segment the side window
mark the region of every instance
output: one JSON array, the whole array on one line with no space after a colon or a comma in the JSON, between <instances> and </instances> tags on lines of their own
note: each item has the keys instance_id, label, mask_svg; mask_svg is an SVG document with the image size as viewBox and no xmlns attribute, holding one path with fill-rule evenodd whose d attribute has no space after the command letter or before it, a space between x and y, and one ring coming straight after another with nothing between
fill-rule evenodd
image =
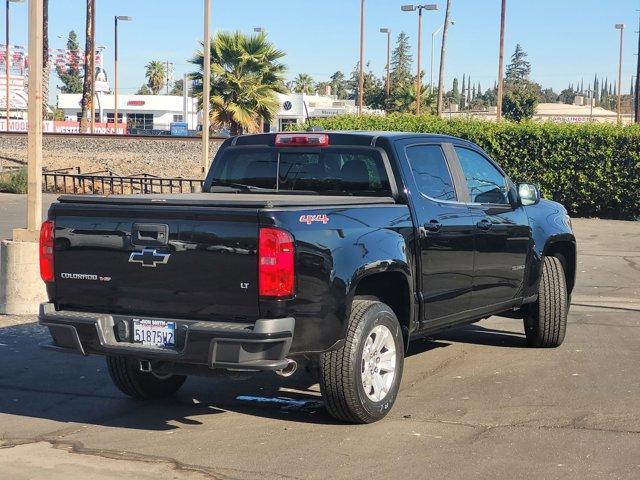
<instances>
[{"instance_id":1,"label":"side window","mask_svg":"<svg viewBox=\"0 0 640 480\"><path fill-rule=\"evenodd\" d=\"M444 154L440 146L436 145L416 145L407 148L407 157L418 187L422 193L434 199L452 201L456 201L457 198L451 175L448 168Z\"/></svg>"},{"instance_id":2,"label":"side window","mask_svg":"<svg viewBox=\"0 0 640 480\"><path fill-rule=\"evenodd\" d=\"M468 187L472 204L474 203L509 204L508 200L506 178L497 170L493 164L480 154L472 150L460 147L455 147Z\"/></svg>"}]
</instances>

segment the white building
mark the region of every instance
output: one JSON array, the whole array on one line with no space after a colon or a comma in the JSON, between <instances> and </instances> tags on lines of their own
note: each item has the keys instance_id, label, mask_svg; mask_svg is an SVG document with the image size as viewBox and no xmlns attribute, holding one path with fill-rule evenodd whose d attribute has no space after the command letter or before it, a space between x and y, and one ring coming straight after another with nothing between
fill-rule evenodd
<instances>
[{"instance_id":1,"label":"white building","mask_svg":"<svg viewBox=\"0 0 640 480\"><path fill-rule=\"evenodd\" d=\"M128 129L157 130L170 130L170 124L174 122L187 122L189 130L196 130L198 125L198 111L197 98L186 97L186 105L182 96L160 95L118 95L118 122L126 124ZM63 109L65 120L70 121L79 121L81 112L81 94L58 94L58 108ZM114 94L97 93L96 98L96 121L103 123L114 123ZM184 119L184 110L187 114Z\"/></svg>"},{"instance_id":2,"label":"white building","mask_svg":"<svg viewBox=\"0 0 640 480\"><path fill-rule=\"evenodd\" d=\"M276 116L270 125L265 125L265 131L275 132L286 130L287 126L298 124L305 124L307 119L322 118L346 114L353 114L358 112L358 108L355 104L355 100L339 100L335 96L314 94L312 95L301 93L290 93L288 94L278 94L279 110ZM367 114L377 114L384 115L383 111L364 108L363 111Z\"/></svg>"}]
</instances>

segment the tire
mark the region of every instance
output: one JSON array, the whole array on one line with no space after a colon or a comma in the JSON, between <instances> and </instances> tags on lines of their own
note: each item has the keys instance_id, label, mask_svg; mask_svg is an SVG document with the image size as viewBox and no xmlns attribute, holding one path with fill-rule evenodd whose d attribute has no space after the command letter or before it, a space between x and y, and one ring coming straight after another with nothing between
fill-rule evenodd
<instances>
[{"instance_id":1,"label":"tire","mask_svg":"<svg viewBox=\"0 0 640 480\"><path fill-rule=\"evenodd\" d=\"M404 345L401 328L396 316L390 307L380 301L357 299L353 301L348 323L346 342L340 349L322 354L320 360L320 382L321 392L328 412L335 418L343 421L355 423L370 423L380 420L388 414L396 399L402 375L404 356ZM374 350L377 337L382 343L382 347L378 346L380 353ZM376 367L381 364L387 366L389 370ZM363 377L369 386L366 392ZM391 347L395 348L395 355L391 351ZM393 376L389 376L393 365Z\"/></svg>"},{"instance_id":2,"label":"tire","mask_svg":"<svg viewBox=\"0 0 640 480\"><path fill-rule=\"evenodd\" d=\"M525 332L528 345L532 347L545 348L555 348L562 344L565 336L569 304L569 300L563 266L560 260L556 257L548 256L544 260L538 294L538 300L529 306L524 318Z\"/></svg>"},{"instance_id":3,"label":"tire","mask_svg":"<svg viewBox=\"0 0 640 480\"><path fill-rule=\"evenodd\" d=\"M187 377L179 375L168 375L165 377L160 377L150 373L140 371L138 360L122 357L107 356L107 361L108 371L113 382L118 389L125 394L136 399L147 400L160 399L168 397L176 393L184 383Z\"/></svg>"}]
</instances>

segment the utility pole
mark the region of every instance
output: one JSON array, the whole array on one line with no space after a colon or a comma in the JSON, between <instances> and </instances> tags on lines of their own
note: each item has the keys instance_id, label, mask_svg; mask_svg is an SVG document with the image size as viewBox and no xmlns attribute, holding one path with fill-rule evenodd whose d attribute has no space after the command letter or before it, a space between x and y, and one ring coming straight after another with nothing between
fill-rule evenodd
<instances>
[{"instance_id":1,"label":"utility pole","mask_svg":"<svg viewBox=\"0 0 640 480\"><path fill-rule=\"evenodd\" d=\"M637 70L635 84L635 123L640 124L640 16L639 14L638 41L637 64Z\"/></svg>"},{"instance_id":2,"label":"utility pole","mask_svg":"<svg viewBox=\"0 0 640 480\"><path fill-rule=\"evenodd\" d=\"M618 67L618 72L617 93L617 113L617 121L619 125L622 121L621 112L621 106L622 74L623 54L624 32L625 24L616 24L615 27L616 29L620 30L619 62Z\"/></svg>"},{"instance_id":3,"label":"utility pole","mask_svg":"<svg viewBox=\"0 0 640 480\"><path fill-rule=\"evenodd\" d=\"M28 99L28 122L27 169L28 181L27 204L27 228L14 230L13 239L17 241L32 242L37 242L42 218L42 143L43 121L42 111L43 97L43 88L42 84L43 76L43 0L29 0L28 16L29 20L28 36L29 70Z\"/></svg>"},{"instance_id":4,"label":"utility pole","mask_svg":"<svg viewBox=\"0 0 640 480\"><path fill-rule=\"evenodd\" d=\"M497 120L500 121L502 117L502 106L504 83L504 42L505 30L506 8L506 0L502 0L501 3L500 37L499 46L499 57L498 80L498 89L496 103L497 101Z\"/></svg>"},{"instance_id":5,"label":"utility pole","mask_svg":"<svg viewBox=\"0 0 640 480\"><path fill-rule=\"evenodd\" d=\"M92 135L95 130L95 69L96 47L96 3L94 0L93 5L91 12L92 20L91 18L93 33L93 38L91 44L90 76L91 80L91 100L90 105L91 119L90 126Z\"/></svg>"},{"instance_id":6,"label":"utility pole","mask_svg":"<svg viewBox=\"0 0 640 480\"><path fill-rule=\"evenodd\" d=\"M210 101L211 75L211 59L210 14L211 0L204 0L204 21L203 64L203 87L202 124L202 171L203 179L206 177L209 167L209 147Z\"/></svg>"},{"instance_id":7,"label":"utility pole","mask_svg":"<svg viewBox=\"0 0 640 480\"><path fill-rule=\"evenodd\" d=\"M438 89L437 110L438 117L442 114L443 110L444 88L444 72L446 49L448 30L449 26L453 24L454 22L450 20L451 0L447 0L447 3L443 30L440 60Z\"/></svg>"},{"instance_id":8,"label":"utility pole","mask_svg":"<svg viewBox=\"0 0 640 480\"><path fill-rule=\"evenodd\" d=\"M170 71L170 67L171 69L174 65L173 63L167 60L163 63L165 63L166 81L166 95L169 95Z\"/></svg>"},{"instance_id":9,"label":"utility pole","mask_svg":"<svg viewBox=\"0 0 640 480\"><path fill-rule=\"evenodd\" d=\"M387 102L390 98L390 68L391 46L391 29L387 28L381 28L379 33L383 33L387 35L387 50L386 73L386 94Z\"/></svg>"},{"instance_id":10,"label":"utility pole","mask_svg":"<svg viewBox=\"0 0 640 480\"><path fill-rule=\"evenodd\" d=\"M362 115L363 110L364 92L364 38L365 16L365 0L361 0L360 23L360 48L359 71L358 94L358 114Z\"/></svg>"}]
</instances>

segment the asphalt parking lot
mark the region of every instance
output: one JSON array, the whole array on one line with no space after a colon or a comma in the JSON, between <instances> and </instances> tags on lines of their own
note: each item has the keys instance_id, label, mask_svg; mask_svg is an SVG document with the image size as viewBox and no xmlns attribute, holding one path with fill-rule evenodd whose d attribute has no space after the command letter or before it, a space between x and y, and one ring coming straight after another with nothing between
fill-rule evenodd
<instances>
[{"instance_id":1,"label":"asphalt parking lot","mask_svg":"<svg viewBox=\"0 0 640 480\"><path fill-rule=\"evenodd\" d=\"M273 479L502 478L582 479L587 478L640 478L640 223L574 219L579 245L578 283L574 294L565 344L557 350L526 349L521 321L496 317L415 343L406 362L401 392L392 413L382 422L366 426L340 425L325 413L317 385L303 372L287 380L270 374L248 377L190 378L176 398L161 403L141 403L126 398L110 383L103 358L64 355L37 348L49 335L32 317L0 317L0 445L0 478L14 479L101 478L146 479ZM7 217L1 217L0 228L6 232Z\"/></svg>"}]
</instances>

